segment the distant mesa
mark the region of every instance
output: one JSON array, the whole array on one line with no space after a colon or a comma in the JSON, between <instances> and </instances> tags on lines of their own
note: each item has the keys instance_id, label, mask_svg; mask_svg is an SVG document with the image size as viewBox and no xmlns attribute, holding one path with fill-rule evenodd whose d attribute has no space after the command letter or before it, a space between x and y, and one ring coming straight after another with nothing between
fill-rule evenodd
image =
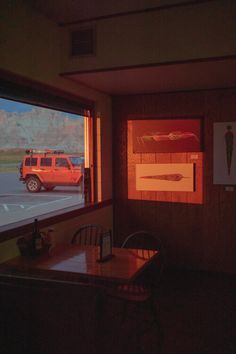
<instances>
[{"instance_id":1,"label":"distant mesa","mask_svg":"<svg viewBox=\"0 0 236 354\"><path fill-rule=\"evenodd\" d=\"M37 107L32 110L33 111L17 113L0 110L0 150L37 148L48 149L58 149L66 151L84 151L84 126L83 119L79 120L73 119L58 112L51 110L43 110Z\"/></svg>"}]
</instances>

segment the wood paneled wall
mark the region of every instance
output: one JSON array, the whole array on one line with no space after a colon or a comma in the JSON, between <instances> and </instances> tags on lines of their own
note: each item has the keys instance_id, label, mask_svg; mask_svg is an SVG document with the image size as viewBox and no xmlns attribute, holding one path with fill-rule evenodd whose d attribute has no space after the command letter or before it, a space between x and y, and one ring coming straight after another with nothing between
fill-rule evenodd
<instances>
[{"instance_id":1,"label":"wood paneled wall","mask_svg":"<svg viewBox=\"0 0 236 354\"><path fill-rule=\"evenodd\" d=\"M236 225L235 221L236 213L236 185L233 192L226 192L224 185L213 185L213 122L236 121L236 90L232 89L222 90L145 95L119 96L113 98L113 150L114 172L114 228L116 244L120 244L127 234L137 229L146 229L158 233L162 239L166 250L167 261L170 266L174 266L212 271L218 271L236 273ZM128 199L128 120L139 116L146 117L166 118L187 117L203 117L204 125L203 184L203 203L199 204L180 202L173 197L172 201L166 202Z\"/></svg>"}]
</instances>

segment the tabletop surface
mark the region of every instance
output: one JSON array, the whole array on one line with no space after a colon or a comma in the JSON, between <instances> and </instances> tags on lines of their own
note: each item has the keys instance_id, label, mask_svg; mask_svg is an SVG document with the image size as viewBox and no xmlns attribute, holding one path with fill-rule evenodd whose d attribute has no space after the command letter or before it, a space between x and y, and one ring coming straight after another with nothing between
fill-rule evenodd
<instances>
[{"instance_id":1,"label":"tabletop surface","mask_svg":"<svg viewBox=\"0 0 236 354\"><path fill-rule=\"evenodd\" d=\"M128 249L124 248L112 248L113 257L105 262L98 262L99 254L99 247L95 246L65 245L58 245L53 250L48 253L33 257L27 257L19 256L8 261L0 265L0 271L12 274L19 274L38 277L43 277L47 279L54 279L79 281L81 278L121 282L127 282L132 280L158 255L158 251Z\"/></svg>"}]
</instances>

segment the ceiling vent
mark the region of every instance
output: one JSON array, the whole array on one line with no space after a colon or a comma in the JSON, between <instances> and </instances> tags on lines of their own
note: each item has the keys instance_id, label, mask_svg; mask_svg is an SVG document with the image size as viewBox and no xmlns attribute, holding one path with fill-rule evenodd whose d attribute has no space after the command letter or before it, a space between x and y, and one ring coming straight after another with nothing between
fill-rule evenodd
<instances>
[{"instance_id":1,"label":"ceiling vent","mask_svg":"<svg viewBox=\"0 0 236 354\"><path fill-rule=\"evenodd\" d=\"M84 28L72 32L71 35L71 55L74 56L92 55L95 54L95 29L93 28Z\"/></svg>"}]
</instances>

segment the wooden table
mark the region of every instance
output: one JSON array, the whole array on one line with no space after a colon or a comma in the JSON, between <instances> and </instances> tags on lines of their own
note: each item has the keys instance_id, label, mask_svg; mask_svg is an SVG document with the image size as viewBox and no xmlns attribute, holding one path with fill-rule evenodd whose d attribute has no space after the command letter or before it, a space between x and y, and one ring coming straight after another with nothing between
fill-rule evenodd
<instances>
[{"instance_id":1,"label":"wooden table","mask_svg":"<svg viewBox=\"0 0 236 354\"><path fill-rule=\"evenodd\" d=\"M79 281L84 280L88 281L125 282L131 281L158 255L158 251L145 251L122 248L113 248L113 257L109 260L105 262L98 262L99 254L99 247L93 246L67 245L59 245L49 253L34 257L26 257L20 256L12 259L0 265L0 272L9 274L36 277L40 277L44 279L67 281Z\"/></svg>"},{"instance_id":2,"label":"wooden table","mask_svg":"<svg viewBox=\"0 0 236 354\"><path fill-rule=\"evenodd\" d=\"M0 335L1 349L5 348L7 353L22 353L49 354L54 353L61 354L78 352L78 347L81 354L103 354L103 344L109 340L107 333L103 330L107 320L107 313L104 309L107 305L106 286L132 281L144 268L158 256L158 252L145 250L143 258L143 251L129 249L113 248L114 257L103 263L97 262L100 248L92 246L59 245L49 253L34 257L26 257L20 256L0 264L0 284L1 290L0 315L0 327L6 330Z\"/></svg>"}]
</instances>

